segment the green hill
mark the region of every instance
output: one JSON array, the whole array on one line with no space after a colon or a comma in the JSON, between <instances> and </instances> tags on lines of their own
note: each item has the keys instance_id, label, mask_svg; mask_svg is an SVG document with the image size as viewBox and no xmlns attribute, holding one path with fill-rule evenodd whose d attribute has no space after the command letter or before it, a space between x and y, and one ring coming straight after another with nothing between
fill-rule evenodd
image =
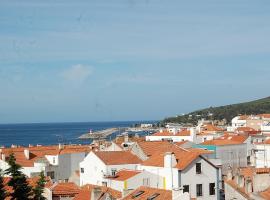
<instances>
[{"instance_id":1,"label":"green hill","mask_svg":"<svg viewBox=\"0 0 270 200\"><path fill-rule=\"evenodd\" d=\"M270 97L269 97L257 100L243 103L227 105L226 106L214 107L210 107L205 109L199 110L183 115L175 117L170 117L163 120L162 122L165 123L171 122L176 123L189 123L196 124L198 120L202 118L209 119L221 120L226 119L228 123L229 122L230 122L232 118L238 115L242 114L257 114L270 113Z\"/></svg>"}]
</instances>

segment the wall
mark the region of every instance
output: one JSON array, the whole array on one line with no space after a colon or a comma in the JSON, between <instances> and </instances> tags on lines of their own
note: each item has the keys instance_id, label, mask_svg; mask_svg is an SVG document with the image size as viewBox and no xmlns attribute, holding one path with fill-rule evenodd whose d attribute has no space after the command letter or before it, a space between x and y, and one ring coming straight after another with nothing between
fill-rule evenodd
<instances>
[{"instance_id":1,"label":"wall","mask_svg":"<svg viewBox=\"0 0 270 200\"><path fill-rule=\"evenodd\" d=\"M257 151L255 153L256 158L255 159L255 163L256 167L260 168L265 167L270 167L270 145L264 144L259 144L255 146L255 148Z\"/></svg>"},{"instance_id":2,"label":"wall","mask_svg":"<svg viewBox=\"0 0 270 200\"><path fill-rule=\"evenodd\" d=\"M153 179L153 184L151 183L152 186L155 187L162 189L166 189L170 190L174 188L177 188L179 184L178 183L178 170L175 168L167 168L151 166L140 166L141 170L144 170L151 173L156 175L156 177L157 178Z\"/></svg>"},{"instance_id":3,"label":"wall","mask_svg":"<svg viewBox=\"0 0 270 200\"><path fill-rule=\"evenodd\" d=\"M247 145L245 144L239 144L237 145L231 145L217 146L216 151L216 157L220 159L221 159L222 165L222 174L225 175L227 174L228 168L230 166L232 167L235 172L239 166L242 167L246 167L247 165Z\"/></svg>"},{"instance_id":4,"label":"wall","mask_svg":"<svg viewBox=\"0 0 270 200\"><path fill-rule=\"evenodd\" d=\"M215 187L217 188L218 181L217 173L217 169L203 159L199 158L194 161L184 170L180 172L181 182L181 186L185 185L189 185L190 192L191 198L197 198L197 200L215 200L217 199L217 195L219 191L215 190L215 195L209 195L209 183L215 183ZM202 184L203 190L203 196L201 197L197 197L196 194L196 184ZM196 163L201 163L202 174L196 174Z\"/></svg>"}]
</instances>

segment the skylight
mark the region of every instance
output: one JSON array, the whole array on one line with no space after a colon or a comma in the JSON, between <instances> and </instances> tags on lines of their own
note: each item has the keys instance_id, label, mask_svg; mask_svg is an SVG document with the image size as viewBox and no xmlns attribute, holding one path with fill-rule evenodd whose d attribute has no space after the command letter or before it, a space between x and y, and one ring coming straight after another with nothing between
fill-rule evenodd
<instances>
[{"instance_id":1,"label":"skylight","mask_svg":"<svg viewBox=\"0 0 270 200\"><path fill-rule=\"evenodd\" d=\"M152 200L156 198L161 194L158 193L156 193L147 198L147 200Z\"/></svg>"},{"instance_id":2,"label":"skylight","mask_svg":"<svg viewBox=\"0 0 270 200\"><path fill-rule=\"evenodd\" d=\"M132 194L132 199L134 199L138 197L144 193L144 191L140 191L136 192L133 196Z\"/></svg>"}]
</instances>

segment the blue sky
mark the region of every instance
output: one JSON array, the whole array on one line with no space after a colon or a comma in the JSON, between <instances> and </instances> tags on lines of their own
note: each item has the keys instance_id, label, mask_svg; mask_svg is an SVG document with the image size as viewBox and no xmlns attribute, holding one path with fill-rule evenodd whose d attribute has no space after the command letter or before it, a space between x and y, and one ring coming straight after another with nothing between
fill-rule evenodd
<instances>
[{"instance_id":1,"label":"blue sky","mask_svg":"<svg viewBox=\"0 0 270 200\"><path fill-rule=\"evenodd\" d=\"M103 0L75 1L20 1L0 0L0 123L38 122L137 120L160 119L206 107L241 102L269 96L270 73L270 0L223 0L185 1L175 0L165 1L143 0L107 1Z\"/></svg>"}]
</instances>

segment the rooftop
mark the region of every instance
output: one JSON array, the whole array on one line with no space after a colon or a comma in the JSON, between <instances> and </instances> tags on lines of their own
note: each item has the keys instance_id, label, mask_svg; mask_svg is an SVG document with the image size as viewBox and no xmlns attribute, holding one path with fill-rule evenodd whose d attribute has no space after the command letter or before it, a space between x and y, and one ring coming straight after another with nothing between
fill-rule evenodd
<instances>
[{"instance_id":1,"label":"rooftop","mask_svg":"<svg viewBox=\"0 0 270 200\"><path fill-rule=\"evenodd\" d=\"M141 171L129 170L124 169L122 170L118 172L117 172L116 176L112 178L107 178L109 179L117 181L123 181L128 180L128 179L133 177L136 176L136 175L141 173Z\"/></svg>"},{"instance_id":2,"label":"rooftop","mask_svg":"<svg viewBox=\"0 0 270 200\"><path fill-rule=\"evenodd\" d=\"M138 164L142 162L139 158L128 151L99 151L93 153L100 158L106 165L113 165L130 164Z\"/></svg>"},{"instance_id":3,"label":"rooftop","mask_svg":"<svg viewBox=\"0 0 270 200\"><path fill-rule=\"evenodd\" d=\"M151 199L159 200L172 199L172 191L168 190L159 189L147 187L142 187L144 186L140 187L130 194L124 198L122 199L125 200L138 200L147 199L153 197L157 197Z\"/></svg>"}]
</instances>

